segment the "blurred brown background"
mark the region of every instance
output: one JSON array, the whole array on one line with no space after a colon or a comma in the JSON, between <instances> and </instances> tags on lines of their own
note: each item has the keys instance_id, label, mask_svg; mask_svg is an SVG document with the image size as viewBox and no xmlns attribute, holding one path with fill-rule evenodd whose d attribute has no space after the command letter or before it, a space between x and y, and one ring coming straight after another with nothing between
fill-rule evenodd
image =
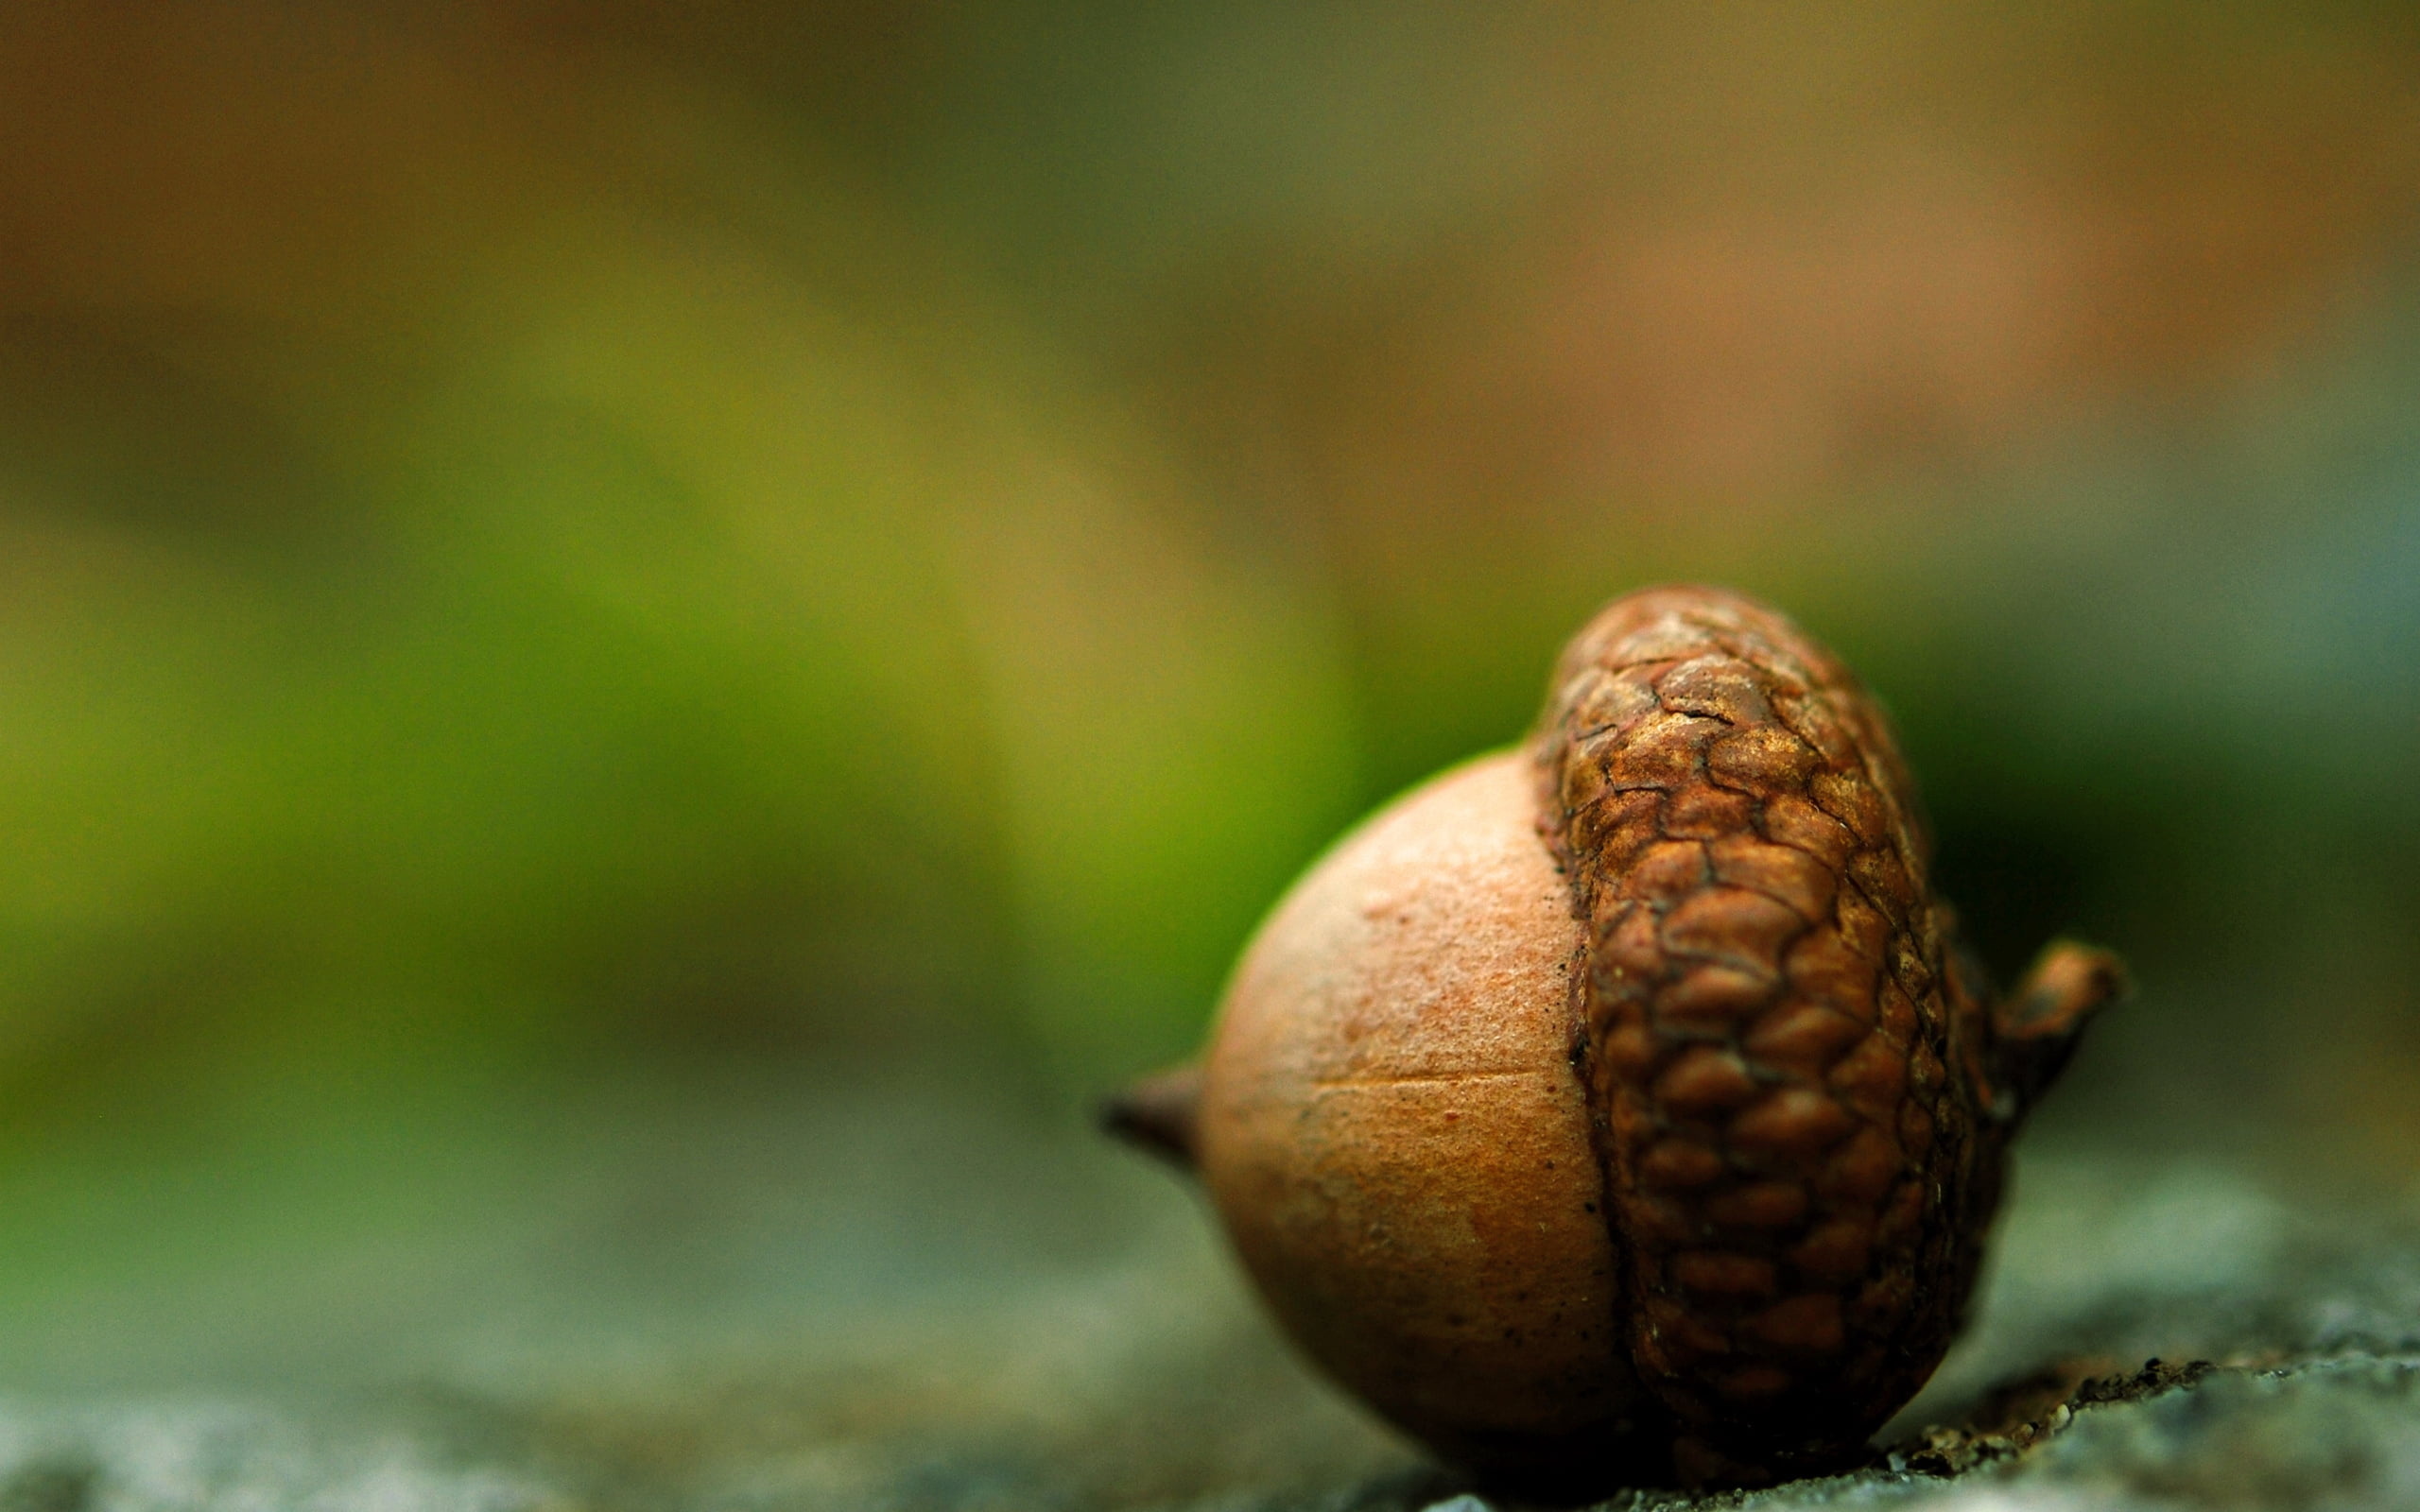
<instances>
[{"instance_id":1,"label":"blurred brown background","mask_svg":"<svg viewBox=\"0 0 2420 1512\"><path fill-rule=\"evenodd\" d=\"M1940 877L2003 974L2058 929L2128 951L2143 992L2094 1040L2042 1138L2216 1161L2298 1190L2405 1191L2420 1116L2420 28L2391 4L1392 5L1207 2L256 4L25 4L0 9L0 1308L16 1383L285 1371L413 1332L438 1298L476 1320L606 1310L649 1263L682 1292L805 1267L827 1300L909 1251L1011 1266L1121 1241L1038 1160L953 1145L945 1108L1069 1131L1092 1091L1193 1044L1234 950L1291 873L1355 816L1442 764L1520 735L1559 641L1605 597L1671 576L1765 593L1839 646L1894 709L1941 832ZM758 1256L701 1255L694 1167L747 1158L729 1211L792 1213ZM834 1176L865 1148L951 1166L972 1214ZM579 1222L478 1246L567 1203Z\"/></svg>"}]
</instances>

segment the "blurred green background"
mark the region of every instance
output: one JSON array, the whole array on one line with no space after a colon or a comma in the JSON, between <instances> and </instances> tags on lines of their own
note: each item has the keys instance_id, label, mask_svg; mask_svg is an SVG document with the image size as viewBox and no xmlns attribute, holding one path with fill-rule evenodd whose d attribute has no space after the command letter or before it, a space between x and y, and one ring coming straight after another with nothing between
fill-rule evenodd
<instances>
[{"instance_id":1,"label":"blurred green background","mask_svg":"<svg viewBox=\"0 0 2420 1512\"><path fill-rule=\"evenodd\" d=\"M1354 816L1438 766L1522 733L1560 641L1603 598L1672 576L1730 582L1772 598L1841 650L1893 708L1938 823L1942 882L2003 974L2063 928L2126 950L2143 990L2091 1044L2043 1138L2181 1153L2353 1193L2408 1188L2420 1118L2420 23L2391 4L1401 5L975 0L255 3L0 7L0 1310L16 1380L148 1378L201 1297L253 1297L209 1327L337 1350L369 1298L464 1285L437 1243L745 1105L818 1146L964 1098L1067 1128L1099 1087L1188 1051L1239 941L1293 872ZM899 1242L960 1243L963 1213Z\"/></svg>"}]
</instances>

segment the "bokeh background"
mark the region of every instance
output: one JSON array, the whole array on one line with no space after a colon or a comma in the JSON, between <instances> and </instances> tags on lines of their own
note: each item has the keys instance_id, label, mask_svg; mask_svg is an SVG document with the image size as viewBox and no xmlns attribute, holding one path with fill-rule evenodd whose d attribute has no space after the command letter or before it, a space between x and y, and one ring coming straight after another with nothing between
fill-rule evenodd
<instances>
[{"instance_id":1,"label":"bokeh background","mask_svg":"<svg viewBox=\"0 0 2420 1512\"><path fill-rule=\"evenodd\" d=\"M2420 1141L2420 36L2407 6L2326 0L1568 5L870 0L111 3L0 7L0 1384L29 1390L307 1379L615 1327L698 1337L701 1312L825 1319L932 1258L935 1276L1046 1271L1196 1217L1148 1174L1102 1176L1080 1125L1094 1092L1191 1047L1236 948L1290 875L1357 815L1446 762L1519 737L1560 640L1605 597L1657 579L1715 579L1772 597L1841 649L1893 709L1938 823L1941 879L2003 974L2061 929L2124 949L2142 989L2096 1037L2040 1137L2224 1169L2261 1187L2399 1201Z\"/></svg>"}]
</instances>

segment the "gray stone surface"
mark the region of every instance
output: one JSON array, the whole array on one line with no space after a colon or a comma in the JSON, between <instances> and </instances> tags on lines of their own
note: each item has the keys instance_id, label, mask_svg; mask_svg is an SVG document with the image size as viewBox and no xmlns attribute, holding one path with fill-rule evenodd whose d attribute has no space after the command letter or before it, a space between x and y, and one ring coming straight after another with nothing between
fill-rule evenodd
<instances>
[{"instance_id":1,"label":"gray stone surface","mask_svg":"<svg viewBox=\"0 0 2420 1512\"><path fill-rule=\"evenodd\" d=\"M213 1231L217 1282L186 1280L200 1244L173 1205L151 1207L157 1275L113 1263L0 1283L17 1345L0 1374L0 1512L520 1509L1192 1509L1478 1512L1478 1503L1301 1369L1260 1318L1193 1200L1168 1177L1067 1128L936 1082L766 1089L659 1107L559 1105L472 1142L517 1173L511 1182L451 1184L442 1236L297 1221L285 1187L217 1196L277 1221ZM1978 1322L1927 1393L1887 1432L1897 1455L1852 1476L1710 1500L1742 1507L2322 1507L2420 1504L2420 1232L2409 1207L2289 1202L2227 1170L2082 1150L2025 1164ZM68 1255L126 1230L19 1196L20 1222L46 1222ZM1638 1512L1688 1503L1652 1490L1613 1500Z\"/></svg>"}]
</instances>

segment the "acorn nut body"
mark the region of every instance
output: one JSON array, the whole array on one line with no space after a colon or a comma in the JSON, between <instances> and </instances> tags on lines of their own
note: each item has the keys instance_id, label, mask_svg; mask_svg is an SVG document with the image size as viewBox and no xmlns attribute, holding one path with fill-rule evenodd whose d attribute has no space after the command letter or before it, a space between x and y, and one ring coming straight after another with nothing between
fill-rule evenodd
<instances>
[{"instance_id":1,"label":"acorn nut body","mask_svg":"<svg viewBox=\"0 0 2420 1512\"><path fill-rule=\"evenodd\" d=\"M1525 747L1458 767L1395 802L1337 845L1283 899L1244 954L1201 1065L1145 1082L1110 1107L1111 1125L1197 1168L1245 1265L1280 1321L1319 1366L1444 1459L1495 1485L1573 1496L1647 1484L1746 1485L1841 1467L1932 1372L1956 1330L1978 1268L2010 1135L2122 977L2112 956L2054 943L2017 992L1995 1004L1928 886L1923 817L1881 711L1837 661L1774 610L1719 589L1666 588L1633 593L1603 610L1563 653L1540 726Z\"/></svg>"}]
</instances>

